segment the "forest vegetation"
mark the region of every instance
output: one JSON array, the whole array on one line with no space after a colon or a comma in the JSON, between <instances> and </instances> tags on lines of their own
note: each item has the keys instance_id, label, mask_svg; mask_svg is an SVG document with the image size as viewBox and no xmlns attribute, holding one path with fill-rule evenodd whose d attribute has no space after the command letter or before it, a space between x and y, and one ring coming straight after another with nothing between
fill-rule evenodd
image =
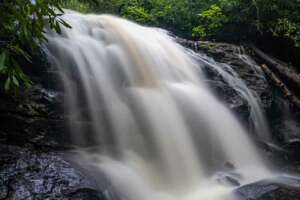
<instances>
[{"instance_id":1,"label":"forest vegetation","mask_svg":"<svg viewBox=\"0 0 300 200\"><path fill-rule=\"evenodd\" d=\"M45 27L49 26L57 32L60 33L60 26L66 26L72 28L65 22L61 18L64 12L63 8L71 9L86 13L108 13L123 17L144 25L160 27L182 37L195 40L209 40L239 42L254 42L259 41L263 38L272 38L272 41L283 41L290 48L295 48L299 49L300 43L300 0L0 0L0 72L1 88L7 91L11 91L15 92L19 87L25 88L30 87L31 82L27 76L23 73L26 63L30 63L34 52L37 51L42 43L47 41L45 34Z\"/></svg>"}]
</instances>

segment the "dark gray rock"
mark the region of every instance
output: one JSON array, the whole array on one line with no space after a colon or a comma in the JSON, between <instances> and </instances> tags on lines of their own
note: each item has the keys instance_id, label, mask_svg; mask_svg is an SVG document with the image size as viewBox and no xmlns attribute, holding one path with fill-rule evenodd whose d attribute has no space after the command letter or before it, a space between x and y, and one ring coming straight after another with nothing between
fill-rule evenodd
<instances>
[{"instance_id":1,"label":"dark gray rock","mask_svg":"<svg viewBox=\"0 0 300 200\"><path fill-rule=\"evenodd\" d=\"M253 130L254 122L250 117L251 107L241 93L232 88L224 78L218 71L217 67L228 73L227 76L233 75L233 80L228 80L237 85L236 88L241 87L241 84L245 84L261 104L263 110L266 114L271 109L274 99L271 87L264 76L263 72L258 69L256 62L246 55L241 47L235 45L223 43L203 42L198 42L198 52L203 55L199 58L197 58L203 69L206 75L208 84L219 98L228 105L228 106L238 117L238 118L244 125L248 129ZM207 54L210 57L206 57Z\"/></svg>"},{"instance_id":2,"label":"dark gray rock","mask_svg":"<svg viewBox=\"0 0 300 200\"><path fill-rule=\"evenodd\" d=\"M98 189L105 186L99 187L95 182L93 176L88 176L75 166L72 162L66 161L65 157L66 153L60 153L56 151L66 152L66 150L75 148L70 141L69 130L66 123L68 117L65 113L64 100L64 92L54 87L47 87L54 75L58 78L56 73L52 73L53 76L47 76L49 69L36 66L29 74L34 82L33 86L28 90L20 90L19 94L15 96L7 95L0 91L0 118L1 122L0 131L0 199L11 200L35 199L40 200L49 199L104 199L102 191ZM100 176L96 182L101 182Z\"/></svg>"},{"instance_id":3,"label":"dark gray rock","mask_svg":"<svg viewBox=\"0 0 300 200\"><path fill-rule=\"evenodd\" d=\"M8 195L8 188L5 184L4 186L4 182L0 181L0 199L3 200L1 199L6 199Z\"/></svg>"},{"instance_id":4,"label":"dark gray rock","mask_svg":"<svg viewBox=\"0 0 300 200\"><path fill-rule=\"evenodd\" d=\"M48 199L105 199L101 192L97 190L97 188L92 180L85 177L83 173L74 167L68 162L64 158L63 154L55 153L34 152L31 150L13 146L6 146L0 145L0 152L0 199L14 200L33 199L41 200Z\"/></svg>"},{"instance_id":5,"label":"dark gray rock","mask_svg":"<svg viewBox=\"0 0 300 200\"><path fill-rule=\"evenodd\" d=\"M243 48L236 45L225 43L201 42L199 50L200 51L210 56L220 63L225 63L231 66L234 70L250 89L254 93L255 93L262 103L263 108L266 110L271 107L273 101L273 97L271 88L267 80L262 74L255 72L255 66L257 63L249 57L247 55Z\"/></svg>"},{"instance_id":6,"label":"dark gray rock","mask_svg":"<svg viewBox=\"0 0 300 200\"><path fill-rule=\"evenodd\" d=\"M223 100L234 113L238 114L239 118L244 124L248 125L250 114L250 109L245 99L244 99L232 88L228 86L228 85L221 81L215 80L209 80L208 83L212 89L215 94Z\"/></svg>"},{"instance_id":7,"label":"dark gray rock","mask_svg":"<svg viewBox=\"0 0 300 200\"><path fill-rule=\"evenodd\" d=\"M240 174L230 173L220 172L216 174L216 180L219 184L223 184L222 185L231 187L232 186L234 187L242 185L240 184L240 178L242 178L238 175Z\"/></svg>"},{"instance_id":8,"label":"dark gray rock","mask_svg":"<svg viewBox=\"0 0 300 200\"><path fill-rule=\"evenodd\" d=\"M63 106L63 96L60 92L47 90L40 85L36 84L30 90L21 92L16 96L10 96L0 93L0 118L1 122L0 133L0 143L22 146L27 145L50 147L67 146L68 143L66 142L68 135L65 124L65 118L62 106Z\"/></svg>"},{"instance_id":9,"label":"dark gray rock","mask_svg":"<svg viewBox=\"0 0 300 200\"><path fill-rule=\"evenodd\" d=\"M231 171L235 170L235 168L234 164L233 164L229 162L225 162L223 165L224 169L227 170Z\"/></svg>"},{"instance_id":10,"label":"dark gray rock","mask_svg":"<svg viewBox=\"0 0 300 200\"><path fill-rule=\"evenodd\" d=\"M106 199L104 195L101 193L97 191L91 189L83 188L85 189L80 189L70 194L69 197L70 200L104 200Z\"/></svg>"},{"instance_id":11,"label":"dark gray rock","mask_svg":"<svg viewBox=\"0 0 300 200\"><path fill-rule=\"evenodd\" d=\"M196 42L185 40L180 38L176 38L176 41L183 45L196 51L207 55L213 58L216 62L220 63L224 63L231 66L234 70L239 76L246 84L257 96L262 101L262 105L265 110L270 109L273 102L272 90L268 82L263 75L257 72L255 67L257 64L254 59L252 59L246 54L250 54L242 47L237 45L226 43L220 43L205 41L196 41ZM219 76L208 67L204 67L206 74L208 75L209 79L218 80L218 81L222 80ZM220 97L225 96L221 93Z\"/></svg>"},{"instance_id":12,"label":"dark gray rock","mask_svg":"<svg viewBox=\"0 0 300 200\"><path fill-rule=\"evenodd\" d=\"M235 191L236 196L241 200L299 200L300 198L300 180L298 179L294 179L290 177L283 177L276 180L266 180L254 183L237 188Z\"/></svg>"}]
</instances>

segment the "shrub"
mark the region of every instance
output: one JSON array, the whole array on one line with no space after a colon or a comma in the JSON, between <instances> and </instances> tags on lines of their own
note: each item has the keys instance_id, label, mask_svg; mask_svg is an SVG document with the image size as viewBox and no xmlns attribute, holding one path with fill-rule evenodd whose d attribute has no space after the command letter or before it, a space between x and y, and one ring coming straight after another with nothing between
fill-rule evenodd
<instances>
[{"instance_id":1,"label":"shrub","mask_svg":"<svg viewBox=\"0 0 300 200\"><path fill-rule=\"evenodd\" d=\"M47 40L45 36L45 27L48 26L60 34L60 24L69 27L69 25L59 17L63 14L60 0L0 0L0 28L1 26L0 35L0 76L1 84L0 84L5 91L16 91L20 87L28 88L31 84L30 80L24 73L22 69L24 66L20 63L31 62L30 52L34 51L39 45Z\"/></svg>"}]
</instances>

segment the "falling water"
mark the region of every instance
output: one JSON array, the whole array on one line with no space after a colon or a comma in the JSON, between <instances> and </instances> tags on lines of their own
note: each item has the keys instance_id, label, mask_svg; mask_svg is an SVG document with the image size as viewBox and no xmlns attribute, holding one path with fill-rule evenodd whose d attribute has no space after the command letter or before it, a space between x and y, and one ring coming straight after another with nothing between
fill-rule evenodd
<instances>
[{"instance_id":1,"label":"falling water","mask_svg":"<svg viewBox=\"0 0 300 200\"><path fill-rule=\"evenodd\" d=\"M120 18L106 15L86 15L70 12L63 17L66 21L72 25L72 29L62 28L62 36L49 31L48 36L49 42L47 46L49 57L52 63L60 72L66 95L66 107L74 143L82 146L99 145L99 150L85 153L90 158L90 162L104 172L118 192L124 198L130 200L151 199L164 200L233 199L229 195L233 187L227 187L221 184L217 177L220 172L234 174L238 180L243 184L268 176L270 173L245 131L226 107L213 96L203 81L203 75L197 63L185 53L184 49L173 41L168 35L156 29L141 26Z\"/></svg>"},{"instance_id":2,"label":"falling water","mask_svg":"<svg viewBox=\"0 0 300 200\"><path fill-rule=\"evenodd\" d=\"M262 141L266 141L270 142L271 138L270 137L270 132L262 108L261 104L260 99L255 92L250 90L245 83L233 69L232 67L227 64L223 63L218 63L211 58L205 55L197 54L193 52L188 52L199 62L203 64L208 66L219 74L229 86L235 90L248 104L250 108L250 119L254 126L254 130L258 135L259 139ZM251 59L248 55L244 53L241 49L237 49L237 55L249 68L253 69L254 73L252 76L257 76L265 80L262 69L257 65L255 61Z\"/></svg>"}]
</instances>

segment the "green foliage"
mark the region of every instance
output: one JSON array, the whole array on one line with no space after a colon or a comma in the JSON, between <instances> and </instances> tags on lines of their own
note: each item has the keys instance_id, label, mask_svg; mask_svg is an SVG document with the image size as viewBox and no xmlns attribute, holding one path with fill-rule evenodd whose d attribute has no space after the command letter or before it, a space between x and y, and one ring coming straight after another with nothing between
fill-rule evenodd
<instances>
[{"instance_id":1,"label":"green foliage","mask_svg":"<svg viewBox=\"0 0 300 200\"><path fill-rule=\"evenodd\" d=\"M67 1L63 1L61 5L62 7L67 8L73 10L79 11L80 12L85 13L89 12L93 10L93 4L89 3L91 2L76 0L65 0Z\"/></svg>"},{"instance_id":2,"label":"green foliage","mask_svg":"<svg viewBox=\"0 0 300 200\"><path fill-rule=\"evenodd\" d=\"M242 1L234 7L232 9L228 10L228 14L233 22L236 15L240 15L241 11L237 12L239 10L248 6L248 9L244 10L243 17L236 25L245 27L246 24L250 25L246 29L245 33L251 36L255 35L273 33L274 36L285 37L292 40L296 43L298 42L295 39L294 35L297 31L299 34L299 29L300 17L299 19L300 11L300 1L296 0L282 1L284 0L251 0L246 4ZM230 14L234 9L236 14Z\"/></svg>"},{"instance_id":3,"label":"green foliage","mask_svg":"<svg viewBox=\"0 0 300 200\"><path fill-rule=\"evenodd\" d=\"M152 14L151 14L142 7L140 6L129 6L128 8L127 6L125 13L124 11L123 16L134 21L138 23L145 24L152 24L155 20Z\"/></svg>"},{"instance_id":4,"label":"green foliage","mask_svg":"<svg viewBox=\"0 0 300 200\"><path fill-rule=\"evenodd\" d=\"M41 43L46 41L44 29L48 25L53 29L60 33L60 25L69 26L61 18L63 11L61 7L77 10L81 12L109 13L121 16L135 21L142 24L161 27L171 31L178 35L189 38L200 39L235 40L252 40L263 35L270 35L280 38L285 38L293 42L295 46L300 46L300 0L0 0L0 75L1 87L8 91L15 90L20 87L27 87L31 84L27 76L23 73L24 63L31 61L31 57L29 52L33 52Z\"/></svg>"},{"instance_id":5,"label":"green foliage","mask_svg":"<svg viewBox=\"0 0 300 200\"><path fill-rule=\"evenodd\" d=\"M4 87L5 91L9 91L13 90L16 91L20 86L20 84L23 84L26 88L30 87L31 83L31 82L28 77L24 74L21 68L18 63L17 63L13 57L8 55L7 52L2 52L0 55L0 74L7 76L4 82Z\"/></svg>"},{"instance_id":6,"label":"green foliage","mask_svg":"<svg viewBox=\"0 0 300 200\"><path fill-rule=\"evenodd\" d=\"M270 34L276 37L282 38L286 38L294 42L295 45L299 45L300 21L300 0L197 0L105 0L65 0L64 6L68 8L75 9L84 12L109 13L121 16L137 22L143 24L162 27L171 31L178 35L190 38L200 39L237 40L251 40L262 35L266 35Z\"/></svg>"},{"instance_id":7,"label":"green foliage","mask_svg":"<svg viewBox=\"0 0 300 200\"><path fill-rule=\"evenodd\" d=\"M192 36L195 38L197 38L204 39L208 37L207 32L204 26L203 25L199 25L195 27L192 29L193 34L192 32Z\"/></svg>"},{"instance_id":8,"label":"green foliage","mask_svg":"<svg viewBox=\"0 0 300 200\"><path fill-rule=\"evenodd\" d=\"M295 46L300 46L300 25L299 23L291 22L289 19L285 18L279 18L272 29L275 36L288 38L295 42Z\"/></svg>"},{"instance_id":9,"label":"green foliage","mask_svg":"<svg viewBox=\"0 0 300 200\"><path fill-rule=\"evenodd\" d=\"M202 39L209 39L216 35L228 20L226 15L224 15L222 10L218 5L214 4L209 7L209 8L205 10L200 14L199 13L200 21L200 25L197 26L193 28L193 35L194 37L198 37Z\"/></svg>"},{"instance_id":10,"label":"green foliage","mask_svg":"<svg viewBox=\"0 0 300 200\"><path fill-rule=\"evenodd\" d=\"M61 0L63 4L61 4L63 8L70 9L85 13L87 12L104 13L118 14L124 5L125 3L127 8L128 4L129 5L132 0Z\"/></svg>"},{"instance_id":11,"label":"green foliage","mask_svg":"<svg viewBox=\"0 0 300 200\"><path fill-rule=\"evenodd\" d=\"M23 86L26 88L30 86L31 82L28 77L24 74L20 64L21 63L31 62L31 57L29 53L36 50L41 43L46 41L45 32L44 27L48 25L59 33L61 32L60 25L70 26L59 17L63 14L63 10L61 9L59 0L2 0L0 3L0 28L1 26L0 35L0 53L1 57L0 62L0 74L1 86L7 91L16 91L19 87Z\"/></svg>"}]
</instances>

